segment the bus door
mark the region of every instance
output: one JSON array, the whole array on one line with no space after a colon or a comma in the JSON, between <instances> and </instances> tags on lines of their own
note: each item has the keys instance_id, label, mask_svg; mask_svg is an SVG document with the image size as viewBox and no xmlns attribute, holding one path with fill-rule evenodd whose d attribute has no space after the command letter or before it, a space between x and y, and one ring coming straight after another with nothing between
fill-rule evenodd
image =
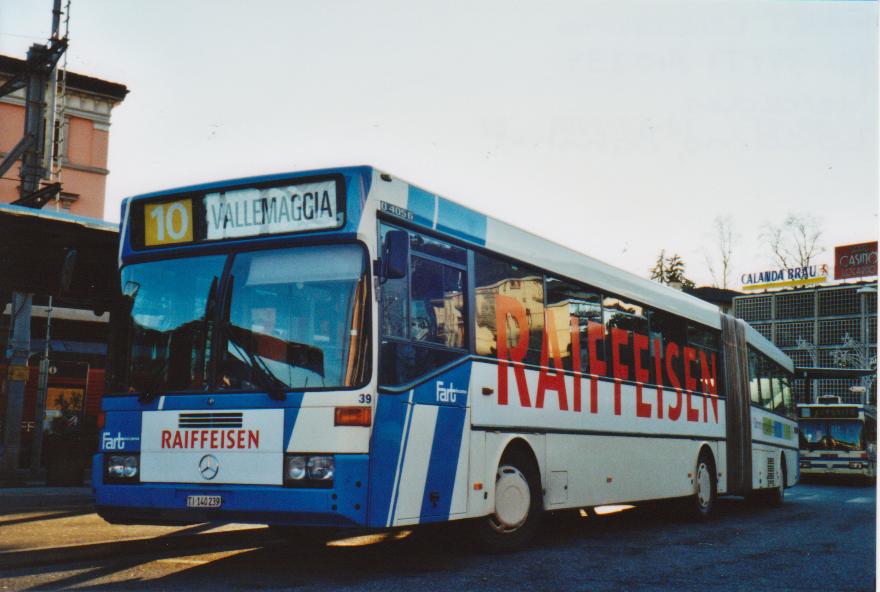
<instances>
[{"instance_id":1,"label":"bus door","mask_svg":"<svg viewBox=\"0 0 880 592\"><path fill-rule=\"evenodd\" d=\"M726 389L726 403L725 407L726 431L727 493L744 494L751 491L752 485L751 414L749 384L749 367L747 343L744 322L728 315L722 314L722 336L724 351L724 373Z\"/></svg>"},{"instance_id":2,"label":"bus door","mask_svg":"<svg viewBox=\"0 0 880 592\"><path fill-rule=\"evenodd\" d=\"M434 238L412 231L398 229L382 224L380 244L387 245L388 232L407 233L405 272L386 279L380 284L380 312L381 338L379 368L380 384L376 423L371 448L371 497L370 520L388 525L447 520L453 515L466 513L469 434L468 386L470 377L466 323L466 300L467 254L465 250Z\"/></svg>"}]
</instances>

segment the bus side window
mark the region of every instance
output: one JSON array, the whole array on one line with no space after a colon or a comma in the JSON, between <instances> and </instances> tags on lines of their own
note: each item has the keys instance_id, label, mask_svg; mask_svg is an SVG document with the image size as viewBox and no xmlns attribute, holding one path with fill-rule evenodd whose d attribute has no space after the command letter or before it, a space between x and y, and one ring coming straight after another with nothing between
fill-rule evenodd
<instances>
[{"instance_id":1,"label":"bus side window","mask_svg":"<svg viewBox=\"0 0 880 592\"><path fill-rule=\"evenodd\" d=\"M752 404L761 406L761 396L759 374L758 354L754 350L750 349L748 351L749 369L749 377L750 399Z\"/></svg>"},{"instance_id":2,"label":"bus side window","mask_svg":"<svg viewBox=\"0 0 880 592\"><path fill-rule=\"evenodd\" d=\"M626 332L626 345L618 347L618 352L613 351L613 339L609 339L609 352L607 368L607 374L612 377L630 380L635 380L635 361L633 353L634 334L648 335L648 321L642 306L621 299L613 296L606 296L603 300L603 313L607 335L612 336L612 330L622 330ZM623 375L615 376L614 361L616 355ZM650 368L650 364L645 365L646 361L643 356L639 366L646 369Z\"/></svg>"},{"instance_id":3,"label":"bus side window","mask_svg":"<svg viewBox=\"0 0 880 592\"><path fill-rule=\"evenodd\" d=\"M659 354L661 358L660 365L663 385L684 387L684 375L683 348L686 342L686 322L682 318L661 310L652 310L650 316L650 330L652 337L652 350L655 356ZM658 337L662 340L661 345L662 351L654 351L654 342ZM653 361L652 366L656 368L657 363L656 356Z\"/></svg>"},{"instance_id":4,"label":"bus side window","mask_svg":"<svg viewBox=\"0 0 880 592\"><path fill-rule=\"evenodd\" d=\"M528 331L526 350L522 362L536 365L540 364L544 325L544 290L543 275L536 270L477 252L474 257L475 263L475 307L474 322L477 354L495 357L499 355L497 323L501 316L506 324L505 328L507 343L501 345L501 350L509 352L516 349L522 331ZM504 307L500 316L498 306ZM521 319L524 326L520 326Z\"/></svg>"},{"instance_id":5,"label":"bus side window","mask_svg":"<svg viewBox=\"0 0 880 592\"><path fill-rule=\"evenodd\" d=\"M434 261L415 256L411 256L410 338L416 341L426 341L460 349L466 347L464 323L465 297L465 274L463 270L450 267Z\"/></svg>"},{"instance_id":6,"label":"bus side window","mask_svg":"<svg viewBox=\"0 0 880 592\"><path fill-rule=\"evenodd\" d=\"M783 402L784 406L785 414L792 418L796 417L796 409L792 397L792 390L791 385L792 381L792 377L783 370L782 379Z\"/></svg>"},{"instance_id":7,"label":"bus side window","mask_svg":"<svg viewBox=\"0 0 880 592\"><path fill-rule=\"evenodd\" d=\"M380 285L380 310L381 342L380 383L389 386L407 383L461 357L467 348L466 267L467 252L463 249L409 230L410 253L407 277L387 280ZM382 239L392 227L382 224L380 231Z\"/></svg>"},{"instance_id":8,"label":"bus side window","mask_svg":"<svg viewBox=\"0 0 880 592\"><path fill-rule=\"evenodd\" d=\"M707 394L714 392L716 394L724 394L720 384L723 374L719 365L720 355L720 331L688 323L687 329L688 343L697 350L696 363L698 370L698 390Z\"/></svg>"},{"instance_id":9,"label":"bus side window","mask_svg":"<svg viewBox=\"0 0 880 592\"><path fill-rule=\"evenodd\" d=\"M772 364L767 357L759 353L758 355L758 367L759 379L761 390L761 403L764 408L768 410L773 410L774 393L772 389L772 383L773 373Z\"/></svg>"},{"instance_id":10,"label":"bus side window","mask_svg":"<svg viewBox=\"0 0 880 592\"><path fill-rule=\"evenodd\" d=\"M773 411L781 414L786 414L787 408L785 402L785 390L784 385L785 373L781 366L773 362L770 362L772 374L773 397L772 408Z\"/></svg>"},{"instance_id":11,"label":"bus side window","mask_svg":"<svg viewBox=\"0 0 880 592\"><path fill-rule=\"evenodd\" d=\"M591 373L589 362L590 356L588 334L589 322L602 323L601 297L599 293L573 284L569 282L547 276L545 286L547 318L552 319L553 325L547 329L556 333L556 342L558 346L563 368L568 371L576 369L583 374ZM573 363L572 354L576 345L579 352L579 360ZM577 340L576 344L572 341Z\"/></svg>"}]
</instances>

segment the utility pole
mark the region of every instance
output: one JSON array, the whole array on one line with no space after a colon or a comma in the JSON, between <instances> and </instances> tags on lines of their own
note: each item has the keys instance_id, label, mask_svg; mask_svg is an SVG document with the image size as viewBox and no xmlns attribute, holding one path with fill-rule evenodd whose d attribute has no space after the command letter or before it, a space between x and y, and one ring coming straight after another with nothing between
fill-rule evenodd
<instances>
[{"instance_id":1,"label":"utility pole","mask_svg":"<svg viewBox=\"0 0 880 592\"><path fill-rule=\"evenodd\" d=\"M29 49L25 69L0 86L0 97L26 88L24 135L0 163L0 177L21 158L19 199L12 204L39 209L60 191L62 184L56 183L40 189L40 180L45 176L46 122L46 92L50 78L55 79L53 74L58 61L67 49L68 39L58 37L61 12L61 0L55 0L53 5L52 36L47 45L35 44ZM11 329L7 356L9 363L6 384L6 409L3 430L4 449L0 461L0 471L14 471L18 469L25 384L28 378L28 360L30 353L30 334L32 295L13 291ZM37 423L41 424L43 417L37 417Z\"/></svg>"},{"instance_id":2,"label":"utility pole","mask_svg":"<svg viewBox=\"0 0 880 592\"><path fill-rule=\"evenodd\" d=\"M35 410L35 422L32 434L31 457L30 467L33 471L40 468L41 464L46 406L48 387L48 381L50 362L49 358L50 348L53 297L50 294L48 302L44 350L39 365L37 398Z\"/></svg>"}]
</instances>

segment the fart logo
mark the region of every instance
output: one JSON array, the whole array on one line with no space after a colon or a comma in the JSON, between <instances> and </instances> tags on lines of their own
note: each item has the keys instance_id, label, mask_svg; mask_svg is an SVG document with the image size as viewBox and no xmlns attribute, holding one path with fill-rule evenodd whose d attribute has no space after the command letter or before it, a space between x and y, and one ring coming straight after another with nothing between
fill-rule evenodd
<instances>
[{"instance_id":1,"label":"fart logo","mask_svg":"<svg viewBox=\"0 0 880 592\"><path fill-rule=\"evenodd\" d=\"M436 381L436 401L443 403L456 403L458 394L465 395L467 390L454 388L454 383L450 382L448 387L444 387L444 383L441 381Z\"/></svg>"},{"instance_id":2,"label":"fart logo","mask_svg":"<svg viewBox=\"0 0 880 592\"><path fill-rule=\"evenodd\" d=\"M102 450L117 451L125 450L125 445L127 441L139 441L139 437L125 437L119 431L115 437L109 432L102 432L101 440Z\"/></svg>"}]
</instances>

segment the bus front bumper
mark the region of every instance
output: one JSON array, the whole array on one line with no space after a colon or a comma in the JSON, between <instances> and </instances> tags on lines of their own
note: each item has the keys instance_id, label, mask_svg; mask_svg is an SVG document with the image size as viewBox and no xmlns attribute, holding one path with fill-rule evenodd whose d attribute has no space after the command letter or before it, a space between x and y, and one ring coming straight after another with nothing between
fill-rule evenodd
<instances>
[{"instance_id":1,"label":"bus front bumper","mask_svg":"<svg viewBox=\"0 0 880 592\"><path fill-rule=\"evenodd\" d=\"M801 458L800 463L800 473L807 476L814 475L873 475L875 472L875 461L860 459L811 460Z\"/></svg>"},{"instance_id":2,"label":"bus front bumper","mask_svg":"<svg viewBox=\"0 0 880 592\"><path fill-rule=\"evenodd\" d=\"M92 473L96 511L103 519L116 524L159 524L170 525L215 522L231 522L324 527L361 527L366 524L368 461L368 455L349 454L336 456L336 474L332 488L290 487L263 485L156 483L109 484L103 480L103 455L98 453L93 460ZM188 500L194 496L220 497L220 505L216 508L188 508Z\"/></svg>"}]
</instances>

